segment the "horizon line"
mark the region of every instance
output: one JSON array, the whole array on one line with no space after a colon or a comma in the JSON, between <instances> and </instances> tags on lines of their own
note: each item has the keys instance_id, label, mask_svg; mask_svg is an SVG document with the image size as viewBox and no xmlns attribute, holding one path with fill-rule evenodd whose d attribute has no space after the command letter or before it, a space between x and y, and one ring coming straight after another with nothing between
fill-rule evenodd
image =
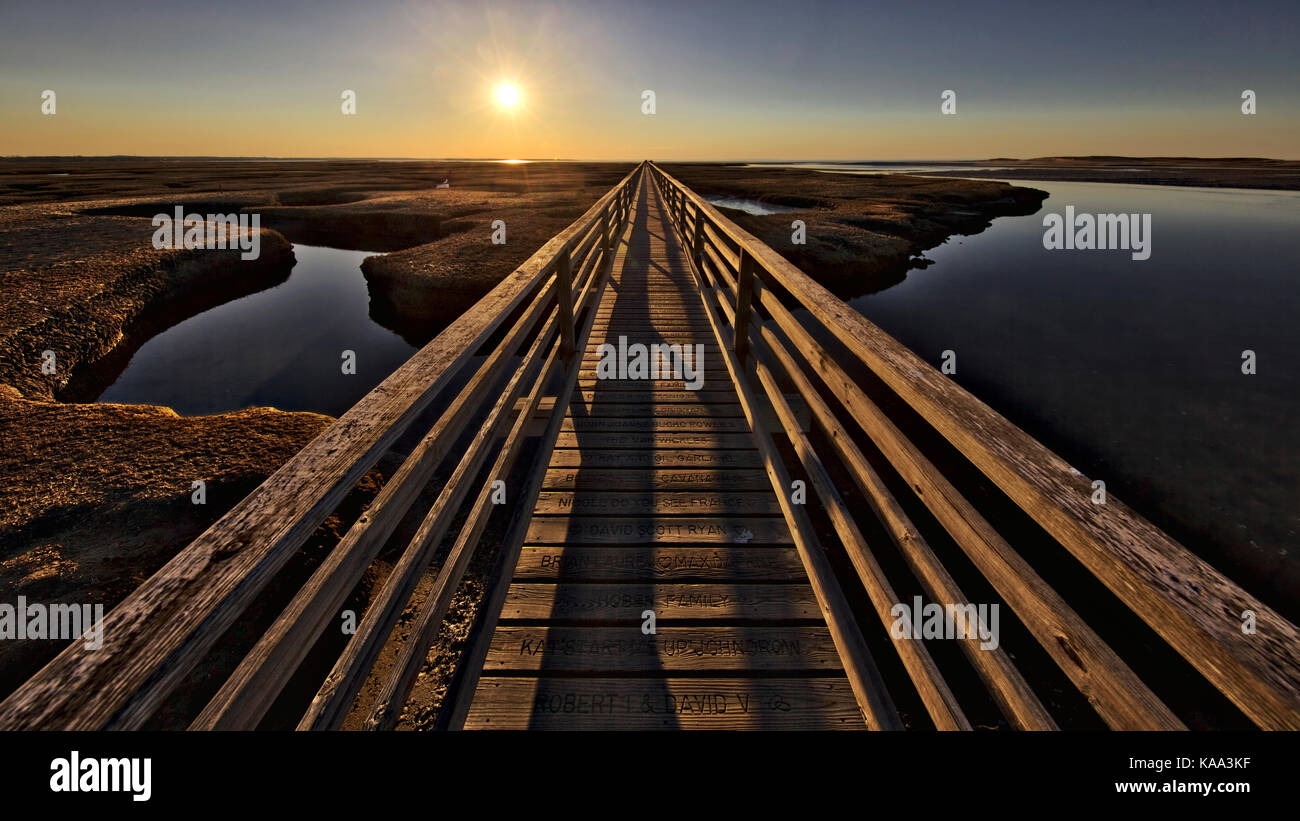
<instances>
[{"instance_id":1,"label":"horizon line","mask_svg":"<svg viewBox=\"0 0 1300 821\"><path fill-rule=\"evenodd\" d=\"M647 159L606 159L539 157L418 157L392 156L312 156L228 155L141 155L130 154L82 155L16 155L0 155L0 160L133 160L327 161L404 162L525 162L536 163L559 162L586 163L637 163ZM874 159L863 158L853 159L724 158L705 158L650 160L657 162L699 163L798 164L829 164L846 165L872 163L885 164L1012 162L1053 159L1178 160L1196 160L1300 162L1300 158L1249 156L1070 154L1049 154L1026 158L1001 156L957 159L948 158Z\"/></svg>"}]
</instances>

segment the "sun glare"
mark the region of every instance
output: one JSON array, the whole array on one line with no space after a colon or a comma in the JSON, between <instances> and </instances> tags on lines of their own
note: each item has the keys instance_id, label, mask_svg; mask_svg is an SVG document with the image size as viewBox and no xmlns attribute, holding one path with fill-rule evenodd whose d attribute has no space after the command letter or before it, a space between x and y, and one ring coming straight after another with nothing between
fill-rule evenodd
<instances>
[{"instance_id":1,"label":"sun glare","mask_svg":"<svg viewBox=\"0 0 1300 821\"><path fill-rule=\"evenodd\" d=\"M495 94L497 102L502 108L514 108L520 102L521 96L519 89L514 85L510 83L502 83L497 86Z\"/></svg>"}]
</instances>

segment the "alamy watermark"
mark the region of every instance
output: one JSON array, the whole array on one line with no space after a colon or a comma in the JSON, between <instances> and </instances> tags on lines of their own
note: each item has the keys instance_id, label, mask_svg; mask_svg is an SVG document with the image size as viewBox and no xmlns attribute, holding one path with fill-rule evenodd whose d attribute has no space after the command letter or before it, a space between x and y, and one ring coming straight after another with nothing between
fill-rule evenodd
<instances>
[{"instance_id":1,"label":"alamy watermark","mask_svg":"<svg viewBox=\"0 0 1300 821\"><path fill-rule=\"evenodd\" d=\"M130 793L134 802L148 801L151 797L151 758L81 758L79 751L72 750L67 758L60 757L52 760L50 766L52 773L49 784L51 792L123 792Z\"/></svg>"},{"instance_id":2,"label":"alamy watermark","mask_svg":"<svg viewBox=\"0 0 1300 821\"><path fill-rule=\"evenodd\" d=\"M184 207L177 205L173 215L162 213L153 216L152 225L157 229L153 236L153 248L158 249L226 249L240 248L242 260L257 259L260 255L260 214L241 213L237 214L184 214Z\"/></svg>"},{"instance_id":3,"label":"alamy watermark","mask_svg":"<svg viewBox=\"0 0 1300 821\"><path fill-rule=\"evenodd\" d=\"M944 605L933 603L923 605L922 597L914 596L912 605L900 602L891 607L890 615L894 618L890 634L896 639L956 639L979 638L981 650L995 650L999 645L999 624L998 604L949 603Z\"/></svg>"},{"instance_id":4,"label":"alamy watermark","mask_svg":"<svg viewBox=\"0 0 1300 821\"><path fill-rule=\"evenodd\" d=\"M1151 214L1076 213L1073 206L1066 206L1065 214L1047 213L1043 219L1044 232L1043 247L1049 250L1131 250L1133 260L1147 260L1151 254Z\"/></svg>"},{"instance_id":5,"label":"alamy watermark","mask_svg":"<svg viewBox=\"0 0 1300 821\"><path fill-rule=\"evenodd\" d=\"M103 645L103 604L45 604L37 602L28 603L25 597L20 595L15 604L0 601L0 639L33 640L54 640L69 641L80 637L84 639L86 650L99 650Z\"/></svg>"},{"instance_id":6,"label":"alamy watermark","mask_svg":"<svg viewBox=\"0 0 1300 821\"><path fill-rule=\"evenodd\" d=\"M640 343L628 344L626 335L619 335L617 344L603 343L597 348L600 358L596 371L597 379L622 380L644 379L649 380L663 380L674 379L683 380L686 390L699 390L704 380L703 368L704 346L700 344L679 344L655 343L647 345Z\"/></svg>"}]
</instances>

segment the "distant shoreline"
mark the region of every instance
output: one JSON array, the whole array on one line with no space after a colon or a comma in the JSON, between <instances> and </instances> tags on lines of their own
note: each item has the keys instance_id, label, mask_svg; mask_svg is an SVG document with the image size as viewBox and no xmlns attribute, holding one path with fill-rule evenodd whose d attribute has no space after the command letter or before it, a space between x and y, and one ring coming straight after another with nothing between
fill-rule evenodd
<instances>
[{"instance_id":1,"label":"distant shoreline","mask_svg":"<svg viewBox=\"0 0 1300 821\"><path fill-rule=\"evenodd\" d=\"M919 176L1020 181L1088 182L1268 190L1300 190L1300 161L1259 158L1188 158L1184 157L1150 158L1118 157L1046 157L1024 160L1004 158L973 161L904 161L745 163L750 167L781 167L842 174L903 174L914 168Z\"/></svg>"},{"instance_id":2,"label":"distant shoreline","mask_svg":"<svg viewBox=\"0 0 1300 821\"><path fill-rule=\"evenodd\" d=\"M913 173L918 176L1017 181L1089 182L1264 190L1300 190L1300 160L1240 157L1132 157L1098 156L1018 158L995 158L976 160L775 160L665 161L672 165L750 168L787 168L840 174L887 175ZM441 158L426 160L418 158L284 158L262 157L145 157L117 155L105 157L71 156L15 156L0 158L0 165L13 162L10 172L48 176L78 173L79 168L102 167L102 163L163 162L224 164L242 162L275 163L415 163L424 162L457 163L581 164L594 161L541 158Z\"/></svg>"}]
</instances>

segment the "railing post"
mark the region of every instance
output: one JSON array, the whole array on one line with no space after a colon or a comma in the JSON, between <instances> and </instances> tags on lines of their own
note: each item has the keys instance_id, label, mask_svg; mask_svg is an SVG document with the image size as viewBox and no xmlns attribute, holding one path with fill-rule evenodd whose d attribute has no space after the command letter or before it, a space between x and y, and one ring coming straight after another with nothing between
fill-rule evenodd
<instances>
[{"instance_id":1,"label":"railing post","mask_svg":"<svg viewBox=\"0 0 1300 821\"><path fill-rule=\"evenodd\" d=\"M751 308L754 274L754 260L744 247L740 249L740 258L737 285L737 300L734 327L733 349L738 360L743 361L747 356L749 345L748 330Z\"/></svg>"},{"instance_id":2,"label":"railing post","mask_svg":"<svg viewBox=\"0 0 1300 821\"><path fill-rule=\"evenodd\" d=\"M697 204L694 225L694 235L692 241L692 258L697 270L702 270L703 240L703 215L702 210Z\"/></svg>"},{"instance_id":3,"label":"railing post","mask_svg":"<svg viewBox=\"0 0 1300 821\"><path fill-rule=\"evenodd\" d=\"M575 330L572 299L571 268L571 249L567 244L558 257L556 265L557 317L561 339L561 354L566 362L571 359L575 351Z\"/></svg>"},{"instance_id":4,"label":"railing post","mask_svg":"<svg viewBox=\"0 0 1300 821\"><path fill-rule=\"evenodd\" d=\"M611 230L610 219L610 210L608 207L602 212L601 223L601 247L605 264L609 264L609 260L611 245L611 239L610 234Z\"/></svg>"}]
</instances>

